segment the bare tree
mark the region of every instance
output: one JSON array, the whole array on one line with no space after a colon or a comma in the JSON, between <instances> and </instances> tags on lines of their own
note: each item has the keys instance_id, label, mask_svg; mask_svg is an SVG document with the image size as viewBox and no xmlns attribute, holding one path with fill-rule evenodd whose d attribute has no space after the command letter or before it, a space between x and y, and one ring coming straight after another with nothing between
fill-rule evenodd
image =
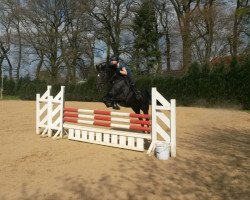
<instances>
[{"instance_id":1,"label":"bare tree","mask_svg":"<svg viewBox=\"0 0 250 200\"><path fill-rule=\"evenodd\" d=\"M23 45L22 42L21 23L21 16L20 16L22 12L22 6L20 1L8 0L6 0L6 7L7 5L10 11L10 15L12 15L12 23L13 37L12 42L16 48L17 50L17 59L14 59L17 61L15 69L16 75L16 80L18 81L20 77L20 73L22 58Z\"/></svg>"},{"instance_id":2,"label":"bare tree","mask_svg":"<svg viewBox=\"0 0 250 200\"><path fill-rule=\"evenodd\" d=\"M202 63L209 63L209 62L211 58L212 51L212 47L215 41L214 39L215 29L216 24L218 20L222 20L219 9L215 3L215 0L206 0L208 1L203 1L197 8L195 12L193 12L192 21L191 19L192 33L192 43L194 47L194 53L197 57L201 64Z\"/></svg>"},{"instance_id":3,"label":"bare tree","mask_svg":"<svg viewBox=\"0 0 250 200\"><path fill-rule=\"evenodd\" d=\"M95 0L92 4L91 15L96 21L97 22L96 26L97 30L97 33L102 40L107 44L108 50L108 55L109 57L110 48L112 49L114 53L119 55L122 51L120 41L121 43L120 35L121 37L121 33L126 27L126 21L129 17L131 11L131 7L134 2L134 0Z\"/></svg>"},{"instance_id":4,"label":"bare tree","mask_svg":"<svg viewBox=\"0 0 250 200\"><path fill-rule=\"evenodd\" d=\"M10 51L11 41L11 24L13 20L9 10L4 1L0 3L0 28L2 33L0 36L0 74L2 77L2 70L3 72L2 65L5 59L7 61L9 68L8 70L9 74L9 78L12 79L13 77L13 67L10 60L8 53Z\"/></svg>"},{"instance_id":5,"label":"bare tree","mask_svg":"<svg viewBox=\"0 0 250 200\"><path fill-rule=\"evenodd\" d=\"M165 42L166 48L165 52L167 63L167 70L168 72L171 68L171 45L170 28L170 24L171 18L170 20L171 14L171 9L172 9L169 5L167 1L163 0L158 0L156 4L157 12L157 13L159 17L159 22L162 27L163 30L162 33L163 34L165 38Z\"/></svg>"},{"instance_id":6,"label":"bare tree","mask_svg":"<svg viewBox=\"0 0 250 200\"><path fill-rule=\"evenodd\" d=\"M35 0L29 0L27 4L25 15L25 19L23 26L28 33L27 35L32 37L31 41L37 52L39 52L40 56L44 56L44 62L43 62L51 76L49 81L53 84L57 82L59 73L63 63L61 47L61 43L63 39L65 31L67 9L68 5L68 0L63 0L59 1L59 0L52 1L48 0L43 1Z\"/></svg>"},{"instance_id":7,"label":"bare tree","mask_svg":"<svg viewBox=\"0 0 250 200\"><path fill-rule=\"evenodd\" d=\"M76 78L77 66L81 67L81 65L85 63L83 59L86 59L86 55L91 60L90 68L94 68L94 55L91 40L93 38L92 24L91 18L88 16L87 11L89 10L89 6L87 1L69 1L66 18L65 32L65 36L62 42L61 41L62 47L62 52L63 60L67 70L67 75L66 77L69 82L76 82Z\"/></svg>"},{"instance_id":8,"label":"bare tree","mask_svg":"<svg viewBox=\"0 0 250 200\"><path fill-rule=\"evenodd\" d=\"M200 4L200 0L170 0L175 10L179 24L182 40L183 56L182 54L183 59L183 63L182 64L185 72L190 65L192 61L191 43L192 42L190 25L191 21L191 17L194 10L196 10L197 6Z\"/></svg>"},{"instance_id":9,"label":"bare tree","mask_svg":"<svg viewBox=\"0 0 250 200\"><path fill-rule=\"evenodd\" d=\"M234 15L233 32L232 36L231 37L231 55L235 58L237 58L238 54L238 50L240 38L240 33L244 31L244 26L242 23L244 19L244 17L249 17L249 12L248 14L244 12L244 9L248 7L249 7L249 0L237 0L236 7Z\"/></svg>"}]
</instances>

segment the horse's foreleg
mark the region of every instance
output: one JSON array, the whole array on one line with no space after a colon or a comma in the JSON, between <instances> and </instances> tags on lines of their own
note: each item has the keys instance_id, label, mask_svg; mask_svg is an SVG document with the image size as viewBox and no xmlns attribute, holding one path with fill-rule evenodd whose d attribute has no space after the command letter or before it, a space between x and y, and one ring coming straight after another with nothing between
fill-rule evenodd
<instances>
[{"instance_id":1,"label":"horse's foreleg","mask_svg":"<svg viewBox=\"0 0 250 200\"><path fill-rule=\"evenodd\" d=\"M112 103L111 98L109 94L105 95L102 99L102 101L106 106L107 107L111 107L112 105Z\"/></svg>"}]
</instances>

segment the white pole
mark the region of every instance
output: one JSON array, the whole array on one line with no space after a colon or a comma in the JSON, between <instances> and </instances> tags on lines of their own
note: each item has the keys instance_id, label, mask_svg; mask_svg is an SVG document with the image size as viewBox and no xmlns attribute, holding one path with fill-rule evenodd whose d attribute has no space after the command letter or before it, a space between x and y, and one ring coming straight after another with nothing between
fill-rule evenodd
<instances>
[{"instance_id":1,"label":"white pole","mask_svg":"<svg viewBox=\"0 0 250 200\"><path fill-rule=\"evenodd\" d=\"M48 96L48 102L47 102L48 104L48 108L47 113L48 117L47 119L48 121L47 120L48 130L48 137L52 137L52 125L53 119L52 119L53 103L53 96Z\"/></svg>"},{"instance_id":2,"label":"white pole","mask_svg":"<svg viewBox=\"0 0 250 200\"><path fill-rule=\"evenodd\" d=\"M61 137L62 139L64 131L63 126L63 118L64 110L65 102L64 100L65 96L64 98L65 92L65 86L61 86L61 103L60 107L61 105L60 116L60 124L61 128L60 126L61 132L60 138Z\"/></svg>"},{"instance_id":3,"label":"white pole","mask_svg":"<svg viewBox=\"0 0 250 200\"><path fill-rule=\"evenodd\" d=\"M148 149L147 155L148 154L149 154L154 151L156 142L157 140L157 133L156 131L157 127L156 110L157 103L156 96L156 89L154 86L151 90L151 99L152 97L151 104L151 110L152 108L151 115L151 143Z\"/></svg>"},{"instance_id":4,"label":"white pole","mask_svg":"<svg viewBox=\"0 0 250 200\"><path fill-rule=\"evenodd\" d=\"M171 121L171 134L170 132L171 136L171 157L176 157L176 101L175 99L171 99L171 117L170 115Z\"/></svg>"},{"instance_id":5,"label":"white pole","mask_svg":"<svg viewBox=\"0 0 250 200\"><path fill-rule=\"evenodd\" d=\"M40 94L36 94L36 134L40 134L40 130L39 126L40 122Z\"/></svg>"}]
</instances>

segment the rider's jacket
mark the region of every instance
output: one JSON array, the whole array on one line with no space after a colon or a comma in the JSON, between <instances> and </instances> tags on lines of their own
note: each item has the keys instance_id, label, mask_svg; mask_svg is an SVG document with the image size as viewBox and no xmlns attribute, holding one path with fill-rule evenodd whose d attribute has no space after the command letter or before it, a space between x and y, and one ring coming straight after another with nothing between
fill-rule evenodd
<instances>
[{"instance_id":1,"label":"rider's jacket","mask_svg":"<svg viewBox=\"0 0 250 200\"><path fill-rule=\"evenodd\" d=\"M132 73L130 67L125 64L124 62L120 61L119 62L119 67L116 68L116 74L119 75L120 75L120 71L121 71L123 67L125 67L127 71L127 77L131 77L132 75Z\"/></svg>"}]
</instances>

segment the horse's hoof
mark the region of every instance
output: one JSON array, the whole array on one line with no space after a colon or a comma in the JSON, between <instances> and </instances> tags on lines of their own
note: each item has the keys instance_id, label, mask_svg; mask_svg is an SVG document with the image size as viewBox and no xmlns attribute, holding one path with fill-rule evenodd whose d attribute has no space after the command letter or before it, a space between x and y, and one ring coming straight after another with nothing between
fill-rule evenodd
<instances>
[{"instance_id":1,"label":"horse's hoof","mask_svg":"<svg viewBox=\"0 0 250 200\"><path fill-rule=\"evenodd\" d=\"M112 108L116 110L120 110L120 107L116 105L115 104Z\"/></svg>"},{"instance_id":2,"label":"horse's hoof","mask_svg":"<svg viewBox=\"0 0 250 200\"><path fill-rule=\"evenodd\" d=\"M111 104L107 104L106 107L109 108L113 106Z\"/></svg>"},{"instance_id":3,"label":"horse's hoof","mask_svg":"<svg viewBox=\"0 0 250 200\"><path fill-rule=\"evenodd\" d=\"M112 104L107 102L103 102L106 106L107 108L112 107Z\"/></svg>"}]
</instances>

